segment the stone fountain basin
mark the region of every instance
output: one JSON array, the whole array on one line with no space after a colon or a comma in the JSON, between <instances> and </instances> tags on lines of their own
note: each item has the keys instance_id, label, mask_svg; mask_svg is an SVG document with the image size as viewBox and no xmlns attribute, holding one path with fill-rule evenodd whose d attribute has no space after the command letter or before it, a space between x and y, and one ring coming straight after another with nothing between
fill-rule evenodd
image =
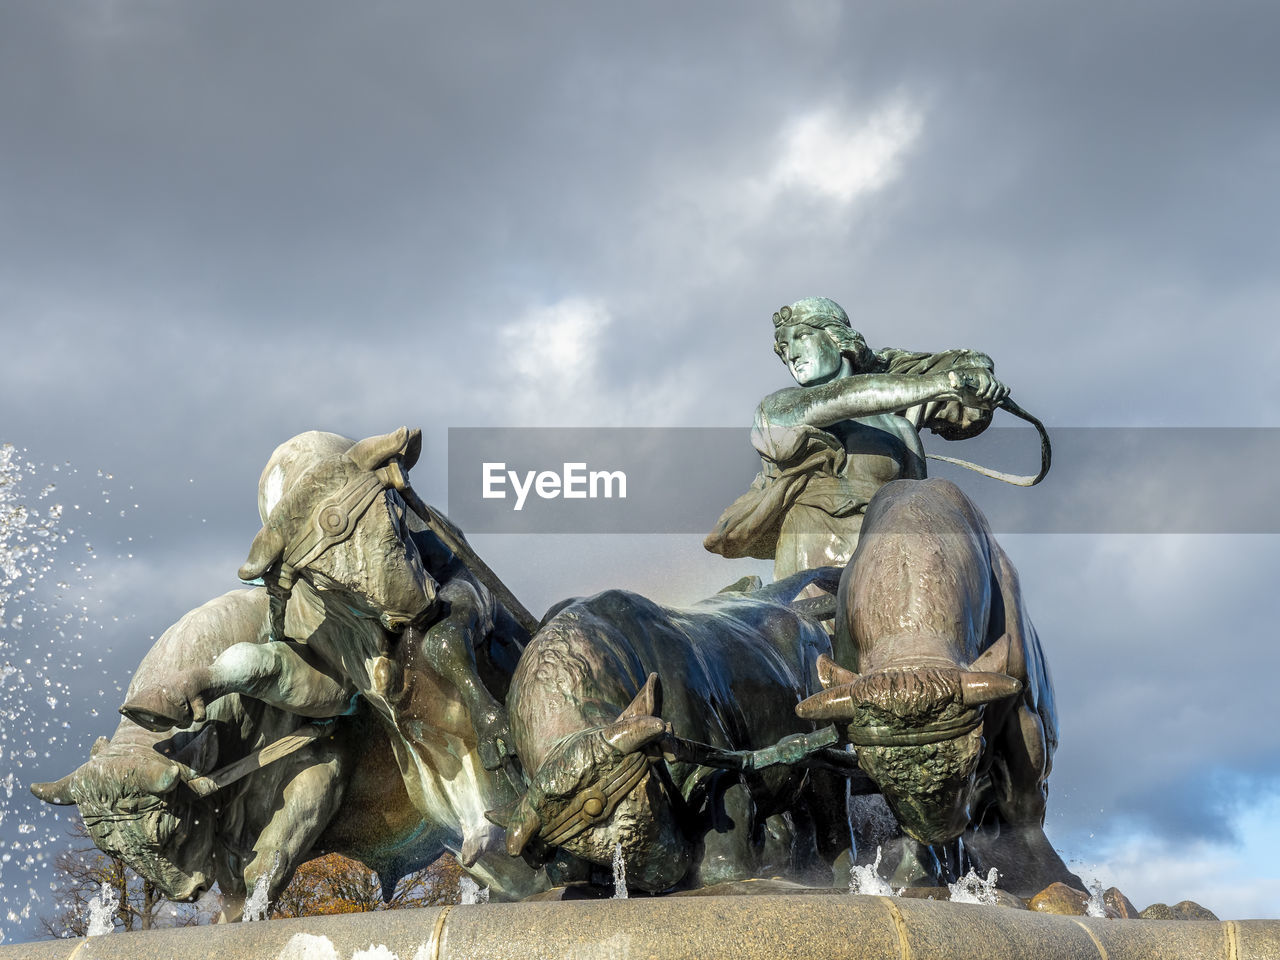
<instances>
[{"instance_id":1,"label":"stone fountain basin","mask_svg":"<svg viewBox=\"0 0 1280 960\"><path fill-rule=\"evenodd\" d=\"M797 896L759 895L452 906L122 934L0 947L0 960L323 960L368 960L536 960L642 958L681 960L778 960L782 958L822 958L826 960L1087 960L1273 960L1280 955L1280 920L1202 921L1117 920L1056 916L1002 908L875 896Z\"/></svg>"}]
</instances>

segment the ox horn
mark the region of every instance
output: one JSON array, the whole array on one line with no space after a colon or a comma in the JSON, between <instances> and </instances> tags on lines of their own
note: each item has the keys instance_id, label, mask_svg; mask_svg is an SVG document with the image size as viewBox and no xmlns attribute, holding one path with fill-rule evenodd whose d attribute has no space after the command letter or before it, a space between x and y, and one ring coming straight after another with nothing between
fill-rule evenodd
<instances>
[{"instance_id":1,"label":"ox horn","mask_svg":"<svg viewBox=\"0 0 1280 960\"><path fill-rule=\"evenodd\" d=\"M260 529L251 546L248 558L238 571L239 578L246 582L258 579L282 556L285 546L283 536L277 528L269 524Z\"/></svg>"},{"instance_id":2,"label":"ox horn","mask_svg":"<svg viewBox=\"0 0 1280 960\"><path fill-rule=\"evenodd\" d=\"M636 717L651 716L659 716L661 711L661 684L657 674L654 672L649 674L644 685L634 699L618 716L619 721Z\"/></svg>"},{"instance_id":3,"label":"ox horn","mask_svg":"<svg viewBox=\"0 0 1280 960\"><path fill-rule=\"evenodd\" d=\"M421 450L421 430L416 428L411 430L405 426L390 433L367 438L357 442L346 452L346 456L363 469L371 471L384 465L393 458L400 457L406 470L411 468L418 460Z\"/></svg>"},{"instance_id":4,"label":"ox horn","mask_svg":"<svg viewBox=\"0 0 1280 960\"><path fill-rule=\"evenodd\" d=\"M634 753L664 736L667 731L667 724L658 716L636 716L615 722L605 729L604 738L609 745L621 755Z\"/></svg>"},{"instance_id":5,"label":"ox horn","mask_svg":"<svg viewBox=\"0 0 1280 960\"><path fill-rule=\"evenodd\" d=\"M824 690L829 688L852 684L862 678L859 674L841 666L833 659L825 653L819 656L816 665L818 676Z\"/></svg>"},{"instance_id":6,"label":"ox horn","mask_svg":"<svg viewBox=\"0 0 1280 960\"><path fill-rule=\"evenodd\" d=\"M824 690L805 699L796 706L796 713L800 718L814 720L846 720L854 715L854 703L852 695L852 684L844 684Z\"/></svg>"},{"instance_id":7,"label":"ox horn","mask_svg":"<svg viewBox=\"0 0 1280 960\"><path fill-rule=\"evenodd\" d=\"M158 795L167 793L176 787L182 773L190 769L175 762L166 760L157 756L156 759L164 765L153 768L154 772L150 771L144 772L140 769L136 772L142 787L146 792Z\"/></svg>"},{"instance_id":8,"label":"ox horn","mask_svg":"<svg viewBox=\"0 0 1280 960\"><path fill-rule=\"evenodd\" d=\"M971 663L966 670L961 671L960 678L963 703L967 706L975 706L1014 696L1023 686L1019 680L1006 674L1010 651L1011 639L1007 632Z\"/></svg>"},{"instance_id":9,"label":"ox horn","mask_svg":"<svg viewBox=\"0 0 1280 960\"><path fill-rule=\"evenodd\" d=\"M977 672L986 672L1005 673L1008 667L1011 639L1009 634L1005 633L967 667L967 670Z\"/></svg>"},{"instance_id":10,"label":"ox horn","mask_svg":"<svg viewBox=\"0 0 1280 960\"><path fill-rule=\"evenodd\" d=\"M56 805L72 805L76 802L71 793L71 786L75 771L54 782L38 782L30 784L30 790L33 795L44 802Z\"/></svg>"},{"instance_id":11,"label":"ox horn","mask_svg":"<svg viewBox=\"0 0 1280 960\"><path fill-rule=\"evenodd\" d=\"M1017 679L1001 673L963 671L960 676L962 700L965 706L972 707L1013 696L1021 690L1023 684Z\"/></svg>"}]
</instances>

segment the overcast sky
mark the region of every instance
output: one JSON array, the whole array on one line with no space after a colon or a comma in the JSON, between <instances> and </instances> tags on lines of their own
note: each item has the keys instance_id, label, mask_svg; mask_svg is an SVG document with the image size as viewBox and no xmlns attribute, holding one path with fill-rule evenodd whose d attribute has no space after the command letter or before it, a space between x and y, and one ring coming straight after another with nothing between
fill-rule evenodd
<instances>
[{"instance_id":1,"label":"overcast sky","mask_svg":"<svg viewBox=\"0 0 1280 960\"><path fill-rule=\"evenodd\" d=\"M0 439L17 445L28 506L63 505L62 543L43 592L10 601L0 639L0 668L7 662L0 775L16 774L0 830L17 855L0 867L8 911L48 887L31 844L59 834L58 814L26 805L26 782L64 774L111 725L119 689L153 638L186 610L231 587L255 530L257 476L275 444L310 427L361 436L418 424L426 440L414 483L428 500L447 506L445 447L448 426L715 426L747 429L758 399L790 381L771 349L771 312L808 294L838 299L873 347L984 349L1020 403L1054 427L1280 427L1280 275L1280 9L1269 3L937 3L465 4L21 0L0 7ZM1049 834L1082 874L1122 887L1137 904L1193 898L1226 917L1280 917L1280 746L1262 707L1273 702L1280 546L1275 535L1100 534L1084 517L1079 534L1005 536L1055 675L1063 730L1051 785ZM476 547L536 613L561 597L619 586L679 604L768 565L707 556L693 534L620 537L476 536ZM1144 510L1181 531L1179 513L1217 488L1203 461L1186 499L1147 498ZM1246 476L1262 500L1276 483L1266 456L1206 458L1225 477ZM1023 495L1032 507L1072 478L1069 467ZM1145 481L1140 464L1110 484L1133 495ZM980 505L995 482L963 481ZM1275 454L1274 433L1252 439Z\"/></svg>"}]
</instances>

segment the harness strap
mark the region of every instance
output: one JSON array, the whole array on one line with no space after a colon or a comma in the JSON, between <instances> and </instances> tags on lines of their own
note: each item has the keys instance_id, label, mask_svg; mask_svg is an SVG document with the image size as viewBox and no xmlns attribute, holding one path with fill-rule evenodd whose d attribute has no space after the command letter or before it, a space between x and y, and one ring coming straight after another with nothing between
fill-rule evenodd
<instances>
[{"instance_id":1,"label":"harness strap","mask_svg":"<svg viewBox=\"0 0 1280 960\"><path fill-rule=\"evenodd\" d=\"M590 827L607 820L620 803L643 778L648 768L648 759L642 752L628 755L606 782L593 784L576 795L565 810L539 832L541 837L549 846L559 846Z\"/></svg>"},{"instance_id":2,"label":"harness strap","mask_svg":"<svg viewBox=\"0 0 1280 960\"><path fill-rule=\"evenodd\" d=\"M331 547L349 538L354 531L358 522L384 488L382 480L374 472L365 472L352 479L335 495L319 505L312 515L309 527L303 536L291 545L284 559L284 564L295 569L304 568Z\"/></svg>"},{"instance_id":3,"label":"harness strap","mask_svg":"<svg viewBox=\"0 0 1280 960\"><path fill-rule=\"evenodd\" d=\"M189 778L184 777L187 786L200 797L206 797L258 770L293 753L331 731L335 721L331 719L318 721L301 727L293 733L275 741L239 760L227 765L208 775Z\"/></svg>"},{"instance_id":4,"label":"harness strap","mask_svg":"<svg viewBox=\"0 0 1280 960\"><path fill-rule=\"evenodd\" d=\"M1039 472L1034 475L1017 475L994 470L963 459L931 453L925 455L930 459L950 463L973 471L987 477L1015 485L1027 487L1035 485L1042 481L1050 470L1052 455L1050 440L1046 429L1040 420L1023 409L1010 398L1007 397L996 405L1003 408L1015 416L1033 425L1038 431L1041 441L1041 464Z\"/></svg>"},{"instance_id":5,"label":"harness strap","mask_svg":"<svg viewBox=\"0 0 1280 960\"><path fill-rule=\"evenodd\" d=\"M848 740L856 746L911 746L928 744L956 738L969 733L981 725L983 717L982 710L972 710L949 722L933 724L906 730L894 727L870 725L864 726L849 726L848 731Z\"/></svg>"}]
</instances>

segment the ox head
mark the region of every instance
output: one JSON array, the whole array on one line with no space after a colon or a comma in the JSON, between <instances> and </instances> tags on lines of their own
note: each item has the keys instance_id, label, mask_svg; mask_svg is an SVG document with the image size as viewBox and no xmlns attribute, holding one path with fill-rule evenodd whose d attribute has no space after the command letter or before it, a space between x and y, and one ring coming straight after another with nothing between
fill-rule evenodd
<instances>
[{"instance_id":1,"label":"ox head","mask_svg":"<svg viewBox=\"0 0 1280 960\"><path fill-rule=\"evenodd\" d=\"M350 444L331 434L305 434L278 449L263 476L263 487L277 486L268 499L259 498L266 518L238 575L246 582L262 577L273 597L273 631L282 636L283 607L298 576L304 577L325 601L327 612L376 621L393 633L424 617L436 606L436 584L425 569L420 555L409 534L407 506L398 491L408 489L405 473L416 462L421 450L421 432L405 428ZM334 441L345 448L335 452Z\"/></svg>"},{"instance_id":2,"label":"ox head","mask_svg":"<svg viewBox=\"0 0 1280 960\"><path fill-rule=\"evenodd\" d=\"M195 774L192 764L203 770L216 763L217 742L212 727L208 727L172 758L138 745L118 746L101 737L93 747L89 761L56 782L31 784L31 792L39 799L58 805L76 804L92 841L105 853L118 858L155 885L172 901L191 901L199 898L214 882L208 871L212 865L217 815L212 800L202 800L184 786Z\"/></svg>"},{"instance_id":3,"label":"ox head","mask_svg":"<svg viewBox=\"0 0 1280 960\"><path fill-rule=\"evenodd\" d=\"M848 725L847 737L856 748L859 766L876 782L904 831L924 844L944 844L961 835L969 823L977 769L983 748L983 722L986 705L1018 694L1021 682L1005 674L1010 640L1005 636L965 669L957 666L918 666L884 669L863 676L840 667L824 655L819 662L819 676L825 689L797 705L797 713L806 719L842 721Z\"/></svg>"},{"instance_id":4,"label":"ox head","mask_svg":"<svg viewBox=\"0 0 1280 960\"><path fill-rule=\"evenodd\" d=\"M507 851L513 856L521 854L535 837L548 847L562 847L578 857L601 866L610 867L619 844L626 862L628 886L654 893L670 888L687 873L694 850L679 829L662 785L652 771L647 750L667 734L667 724L658 716L660 691L657 675L652 673L638 695L613 723L577 731L555 743L531 778L529 788L512 807L487 813L490 819L507 829Z\"/></svg>"}]
</instances>

